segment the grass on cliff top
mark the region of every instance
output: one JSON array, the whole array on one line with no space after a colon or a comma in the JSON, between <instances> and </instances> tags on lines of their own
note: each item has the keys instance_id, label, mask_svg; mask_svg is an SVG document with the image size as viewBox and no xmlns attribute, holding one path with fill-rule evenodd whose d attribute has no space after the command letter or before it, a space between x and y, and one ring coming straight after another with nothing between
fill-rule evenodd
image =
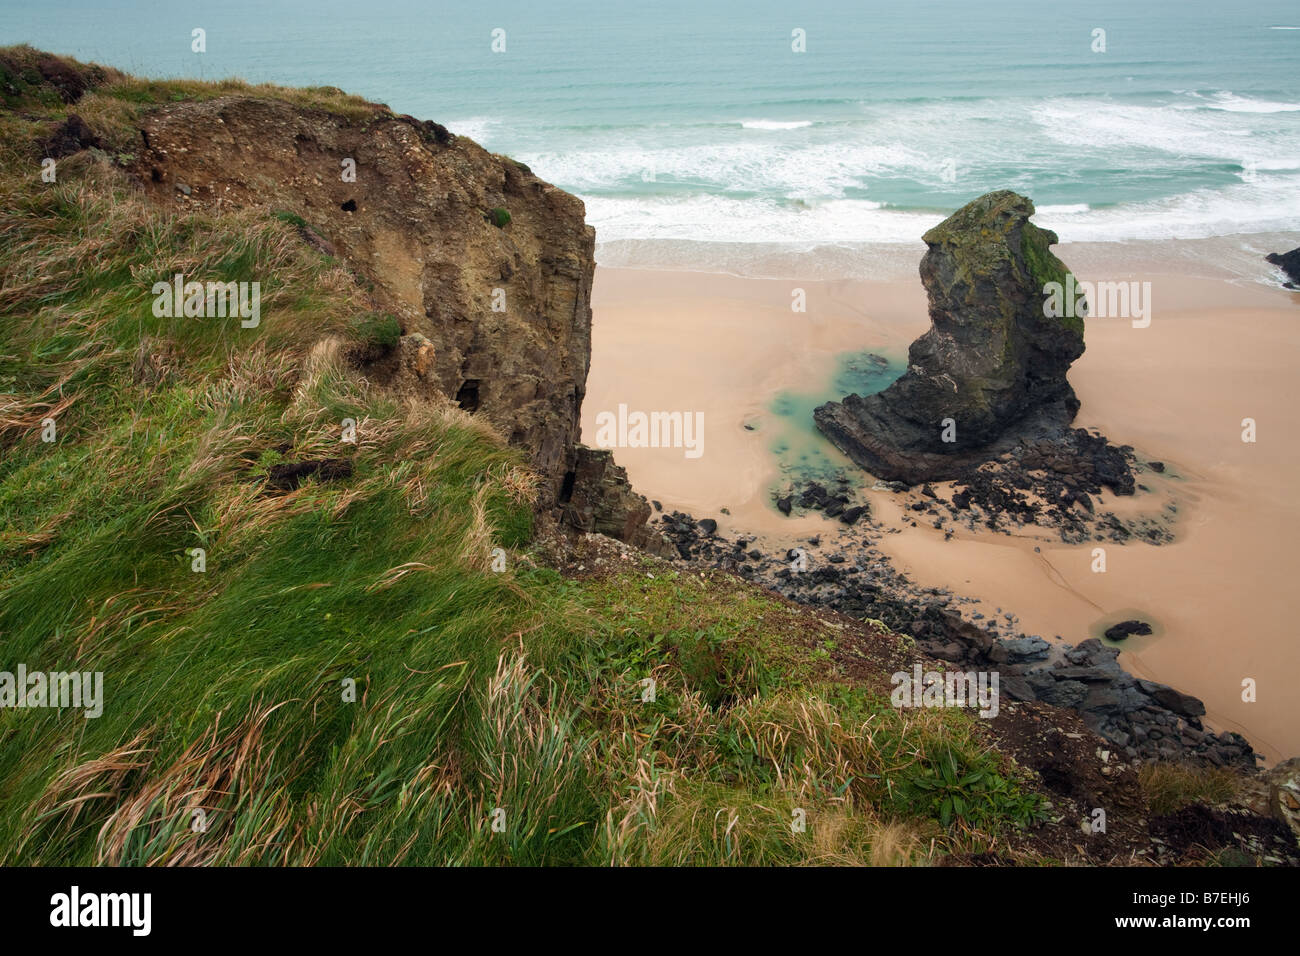
<instances>
[{"instance_id":1,"label":"grass on cliff top","mask_svg":"<svg viewBox=\"0 0 1300 956\"><path fill-rule=\"evenodd\" d=\"M267 211L180 214L148 205L107 155L86 152L59 162L57 183L41 183L35 145L68 106L25 117L0 109L10 156L0 175L0 670L103 672L103 716L87 720L79 710L0 708L0 864L686 864L919 863L949 851L977 851L1039 811L1038 799L990 745L977 719L956 710L893 711L885 698L828 671L796 636L809 616L742 582L630 565L600 578L569 580L530 561L532 475L491 429L451 405L402 405L361 378L348 354L392 338L357 277L301 242L296 228ZM179 272L193 279L262 283L262 325L251 330L232 320L155 318L151 285ZM276 486L276 465L345 458L351 475ZM125 114L87 109L74 107L103 125ZM106 140L130 138L127 127L96 126ZM345 418L356 422L356 443L343 441Z\"/></svg>"},{"instance_id":2,"label":"grass on cliff top","mask_svg":"<svg viewBox=\"0 0 1300 956\"><path fill-rule=\"evenodd\" d=\"M100 137L108 154L128 158L141 144L134 122L143 111L172 103L203 101L231 95L280 100L305 109L325 110L357 123L394 116L388 107L332 87L287 88L270 84L250 84L235 77L207 82L185 78L141 79L107 68L45 53L26 45L0 47L0 142L0 156L15 149L28 153L36 141L18 131L33 120L61 118L71 111L82 117Z\"/></svg>"}]
</instances>

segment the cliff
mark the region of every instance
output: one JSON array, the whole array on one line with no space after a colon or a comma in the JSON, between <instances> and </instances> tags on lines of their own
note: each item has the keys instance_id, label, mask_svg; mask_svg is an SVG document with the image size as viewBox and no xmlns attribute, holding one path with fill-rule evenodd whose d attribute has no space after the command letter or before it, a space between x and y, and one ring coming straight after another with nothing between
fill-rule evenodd
<instances>
[{"instance_id":1,"label":"cliff","mask_svg":"<svg viewBox=\"0 0 1300 956\"><path fill-rule=\"evenodd\" d=\"M295 214L353 268L373 280L377 304L397 316L402 335L395 350L368 362L367 376L414 398L440 393L494 422L513 445L528 449L533 466L543 478L541 508L557 504L566 473L573 472L590 352L594 230L585 224L582 201L538 179L524 167L432 124L376 109L363 119L261 98L235 95L165 106L145 116L139 128L143 147L134 168L152 199L179 208L260 206Z\"/></svg>"}]
</instances>

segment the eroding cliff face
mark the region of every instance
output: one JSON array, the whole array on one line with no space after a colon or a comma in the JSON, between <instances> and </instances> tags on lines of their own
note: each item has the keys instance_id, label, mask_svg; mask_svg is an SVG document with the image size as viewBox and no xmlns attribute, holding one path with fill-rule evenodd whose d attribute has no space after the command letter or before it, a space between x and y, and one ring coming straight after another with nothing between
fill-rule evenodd
<instances>
[{"instance_id":1,"label":"eroding cliff face","mask_svg":"<svg viewBox=\"0 0 1300 956\"><path fill-rule=\"evenodd\" d=\"M1080 407L1066 376L1069 365L1084 352L1082 317L1053 318L1044 314L1044 286L1051 282L1064 282L1068 269L1049 251L1057 236L1028 222L1035 209L1029 198L1001 190L976 199L923 236L929 248L919 270L927 291L932 328L910 346L908 371L885 391L865 398L855 395L819 407L814 414L818 427L855 462L880 477L910 483L956 477L964 468L998 455L1017 439L1059 435Z\"/></svg>"},{"instance_id":2,"label":"eroding cliff face","mask_svg":"<svg viewBox=\"0 0 1300 956\"><path fill-rule=\"evenodd\" d=\"M399 347L367 368L369 376L410 396L442 394L494 422L511 443L529 450L533 466L544 480L539 507L554 507L576 466L580 411L590 361L590 292L594 269L594 230L585 224L582 201L538 179L523 165L491 153L437 125L375 109L372 116L346 116L259 97L238 95L159 108L142 121L143 150L136 171L153 198L182 206L265 206L302 217L312 239L374 282L377 302L397 317L403 334ZM348 161L355 165L355 182L347 179Z\"/></svg>"}]
</instances>

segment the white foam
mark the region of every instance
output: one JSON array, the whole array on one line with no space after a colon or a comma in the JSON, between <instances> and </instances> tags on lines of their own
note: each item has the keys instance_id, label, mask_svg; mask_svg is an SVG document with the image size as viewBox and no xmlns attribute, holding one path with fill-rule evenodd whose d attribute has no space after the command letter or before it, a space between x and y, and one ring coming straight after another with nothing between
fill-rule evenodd
<instances>
[{"instance_id":1,"label":"white foam","mask_svg":"<svg viewBox=\"0 0 1300 956\"><path fill-rule=\"evenodd\" d=\"M861 104L855 117L799 122L797 135L764 135L795 128L796 121L746 119L714 124L601 127L533 136L480 117L470 121L514 140L490 145L529 164L538 175L582 196L601 243L647 241L715 243L916 243L924 231L969 198L1000 187L1056 200L1039 204L1038 221L1068 241L1193 238L1293 229L1300 216L1296 171L1300 169L1300 104L1249 97L1233 92L1184 90L1160 98L1060 97ZM1115 204L1112 197L1156 196Z\"/></svg>"},{"instance_id":2,"label":"white foam","mask_svg":"<svg viewBox=\"0 0 1300 956\"><path fill-rule=\"evenodd\" d=\"M736 198L712 194L677 197L584 197L589 222L596 227L598 241L663 240L740 244L916 243L926 230L941 221L944 214L895 209L883 203L849 199L797 204L755 197ZM1293 230L1300 219L1300 192L1287 180L1261 181L1201 189L1156 200L1095 208L1087 204L1043 205L1034 221L1057 232L1063 242L1210 238L1218 236Z\"/></svg>"},{"instance_id":3,"label":"white foam","mask_svg":"<svg viewBox=\"0 0 1300 956\"><path fill-rule=\"evenodd\" d=\"M1042 211L1034 218L1038 223L1057 232L1063 242L1156 239L1199 239L1246 233L1283 232L1294 229L1300 217L1300 194L1291 182L1259 180L1225 187L1200 189L1152 201L1119 204L1115 206L1078 212Z\"/></svg>"},{"instance_id":4,"label":"white foam","mask_svg":"<svg viewBox=\"0 0 1300 956\"><path fill-rule=\"evenodd\" d=\"M584 197L588 221L595 226L600 242L649 239L725 243L825 243L848 242L915 243L924 231L942 220L942 215L884 209L881 204L863 200L836 200L812 204L792 204L756 197L740 198L712 195L697 195L686 197L639 198L594 196Z\"/></svg>"},{"instance_id":5,"label":"white foam","mask_svg":"<svg viewBox=\"0 0 1300 956\"><path fill-rule=\"evenodd\" d=\"M793 198L822 198L842 196L847 189L864 188L871 177L907 168L923 168L928 157L895 145L868 145L852 140L791 147L777 141L770 143L736 142L656 145L631 143L621 146L598 145L561 152L526 152L513 154L549 180L580 192L616 189L640 183L658 183L665 187L684 184L723 193L762 193Z\"/></svg>"},{"instance_id":6,"label":"white foam","mask_svg":"<svg viewBox=\"0 0 1300 956\"><path fill-rule=\"evenodd\" d=\"M1220 91L1214 95L1213 99L1206 104L1208 108L1232 112L1255 113L1267 114L1271 113L1300 111L1300 103L1283 103L1254 99L1237 95L1229 91Z\"/></svg>"},{"instance_id":7,"label":"white foam","mask_svg":"<svg viewBox=\"0 0 1300 956\"><path fill-rule=\"evenodd\" d=\"M446 123L446 128L455 135L461 135L473 140L481 145L492 135L493 129L499 125L500 120L489 117L471 117Z\"/></svg>"},{"instance_id":8,"label":"white foam","mask_svg":"<svg viewBox=\"0 0 1300 956\"><path fill-rule=\"evenodd\" d=\"M747 120L740 123L743 128L749 129L773 131L788 130L813 126L812 121L783 121L761 120Z\"/></svg>"}]
</instances>

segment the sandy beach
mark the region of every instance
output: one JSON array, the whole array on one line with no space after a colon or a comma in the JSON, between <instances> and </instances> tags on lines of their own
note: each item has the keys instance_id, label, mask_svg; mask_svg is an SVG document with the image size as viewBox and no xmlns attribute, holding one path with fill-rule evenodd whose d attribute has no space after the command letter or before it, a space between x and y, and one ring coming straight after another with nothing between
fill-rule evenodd
<instances>
[{"instance_id":1,"label":"sandy beach","mask_svg":"<svg viewBox=\"0 0 1300 956\"><path fill-rule=\"evenodd\" d=\"M1135 246L1058 247L1081 279L1151 281L1152 322L1138 329L1125 319L1091 319L1086 326L1086 352L1069 373L1082 405L1076 425L1098 428L1115 443L1133 445L1140 461L1162 460L1168 471L1138 478L1150 490L1120 501L1106 493L1102 509L1172 514L1174 543L1107 545L1107 572L1093 573L1092 544L1067 546L1039 528L1015 536L959 530L953 540L926 524L905 521L898 495L868 491L875 520L899 533L878 535L878 546L916 583L978 598L984 614L1014 613L1023 632L1076 643L1129 616L1150 620L1157 633L1128 641L1120 661L1133 673L1177 687L1204 700L1211 729L1239 731L1270 761L1300 753L1300 702L1289 686L1300 678L1300 645L1290 624L1294 542L1300 539L1300 505L1289 486L1300 460L1294 411L1300 401L1299 295L1205 269L1193 276L1162 259L1155 272ZM583 413L584 436L594 437L596 416L624 404L631 410L704 412L704 454L691 460L680 448L621 448L615 452L638 491L670 508L717 519L728 532L751 532L776 546L843 527L817 514L786 518L772 506L771 491L782 479L771 447L776 421L769 404L781 391L824 393L843 353L867 350L898 356L929 326L925 295L913 263L911 278L885 281L758 279L700 273L597 268L592 366ZM1257 422L1257 442L1242 442L1244 418ZM1241 700L1245 679L1256 681L1257 701ZM802 289L806 312L791 309Z\"/></svg>"}]
</instances>

